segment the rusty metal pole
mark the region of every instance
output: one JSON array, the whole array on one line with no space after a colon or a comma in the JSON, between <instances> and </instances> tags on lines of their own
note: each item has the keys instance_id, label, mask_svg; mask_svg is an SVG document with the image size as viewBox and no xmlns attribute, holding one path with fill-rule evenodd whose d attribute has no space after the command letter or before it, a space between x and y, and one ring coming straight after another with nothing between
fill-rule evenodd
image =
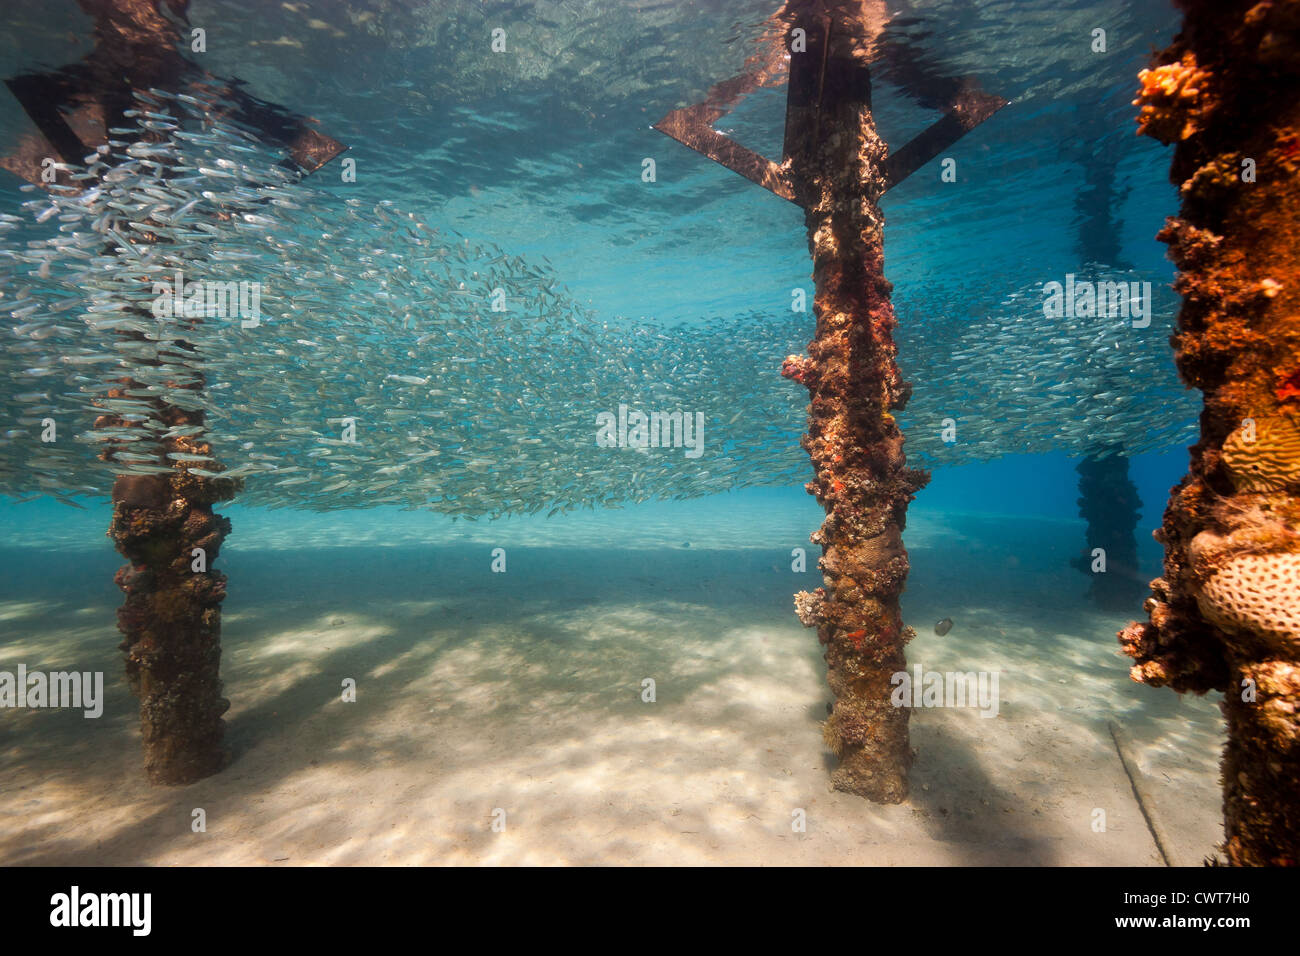
<instances>
[{"instance_id":1,"label":"rusty metal pole","mask_svg":"<svg viewBox=\"0 0 1300 956\"><path fill-rule=\"evenodd\" d=\"M1175 147L1170 179L1181 187L1182 208L1160 234L1180 272L1175 287L1184 297L1173 342L1183 380L1204 392L1200 440L1190 449L1189 473L1172 492L1157 538L1165 545L1164 576L1152 583L1148 622L1130 624L1119 636L1135 681L1185 692L1222 691L1228 738L1222 761L1226 858L1234 865L1296 865L1300 860L1300 506L1300 0L1182 0L1183 31L1141 76L1139 131Z\"/></svg>"}]
</instances>

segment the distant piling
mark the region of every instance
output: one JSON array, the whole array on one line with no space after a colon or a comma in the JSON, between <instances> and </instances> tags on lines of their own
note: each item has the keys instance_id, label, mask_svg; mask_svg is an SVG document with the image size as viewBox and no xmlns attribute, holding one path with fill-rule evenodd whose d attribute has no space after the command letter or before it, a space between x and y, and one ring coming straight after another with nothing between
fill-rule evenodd
<instances>
[{"instance_id":1,"label":"distant piling","mask_svg":"<svg viewBox=\"0 0 1300 956\"><path fill-rule=\"evenodd\" d=\"M1104 610L1119 611L1130 609L1140 600L1144 584L1138 569L1136 530L1142 505L1137 488L1130 476L1130 461L1122 449L1112 448L1085 457L1077 466L1079 497L1077 501L1080 516L1086 523L1086 553L1073 563L1076 568L1089 575L1089 596L1093 603Z\"/></svg>"}]
</instances>

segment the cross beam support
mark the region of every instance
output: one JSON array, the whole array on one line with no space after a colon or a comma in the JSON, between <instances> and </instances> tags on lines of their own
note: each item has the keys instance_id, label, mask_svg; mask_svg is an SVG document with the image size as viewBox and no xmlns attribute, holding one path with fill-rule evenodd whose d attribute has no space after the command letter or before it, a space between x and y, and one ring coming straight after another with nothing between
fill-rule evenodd
<instances>
[{"instance_id":1,"label":"cross beam support","mask_svg":"<svg viewBox=\"0 0 1300 956\"><path fill-rule=\"evenodd\" d=\"M783 163L779 164L737 143L711 126L751 92L771 83L778 71L770 60L764 68L734 77L712 88L704 102L673 110L652 128L788 201L797 203L790 157L804 148L803 139L810 134L810 119L799 115L812 110L811 130L819 128L816 117L821 111L824 88L828 29L832 21L806 16L795 28L806 28L801 41L802 52L791 55ZM880 160L886 190L895 186L949 148L1008 103L1004 98L984 92L971 82L956 83L942 117L902 147ZM869 87L870 80L865 61L858 81Z\"/></svg>"}]
</instances>

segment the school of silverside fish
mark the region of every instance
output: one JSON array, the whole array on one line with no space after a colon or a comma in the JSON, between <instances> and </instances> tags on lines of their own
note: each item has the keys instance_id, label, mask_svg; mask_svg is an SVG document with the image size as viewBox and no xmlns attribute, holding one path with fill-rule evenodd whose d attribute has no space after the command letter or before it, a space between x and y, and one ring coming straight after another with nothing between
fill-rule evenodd
<instances>
[{"instance_id":1,"label":"school of silverside fish","mask_svg":"<svg viewBox=\"0 0 1300 956\"><path fill-rule=\"evenodd\" d=\"M797 443L805 425L806 391L778 375L783 356L804 351L812 331L812 314L746 315L673 326L600 319L574 302L549 264L525 261L487 242L432 228L390 201L365 201L328 192L281 164L285 158L227 115L219 93L196 83L182 92L139 92L130 121L80 167L60 167L77 185L38 192L19 216L0 216L0 308L7 316L0 353L0 484L12 495L105 496L116 476L181 470L242 479L241 503L322 510L387 505L430 508L469 518L706 495L741 486L798 484L810 468ZM1195 408L1175 378L1168 355L1169 310L1161 309L1140 333L1127 319L1046 319L1037 288L1008 294L998 314L939 335L927 326L926 303L900 308L899 355L916 391L904 416L909 459L922 466L991 458L1018 452L1135 453L1190 440ZM703 454L692 460L679 448L598 447L596 415L622 406L641 411L704 413ZM158 317L153 307L179 271L185 281L259 282L258 316ZM170 427L158 418L161 403L205 412L205 424ZM210 444L212 457L166 450L164 438L198 436ZM957 441L944 441L943 420L955 421ZM101 415L123 424L93 427Z\"/></svg>"}]
</instances>

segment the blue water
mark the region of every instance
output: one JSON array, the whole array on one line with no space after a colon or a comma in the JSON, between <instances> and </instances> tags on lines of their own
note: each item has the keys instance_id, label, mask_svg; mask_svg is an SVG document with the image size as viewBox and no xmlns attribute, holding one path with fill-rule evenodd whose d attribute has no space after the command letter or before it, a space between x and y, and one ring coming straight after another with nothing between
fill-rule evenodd
<instances>
[{"instance_id":1,"label":"blue water","mask_svg":"<svg viewBox=\"0 0 1300 956\"><path fill-rule=\"evenodd\" d=\"M1113 635L1143 609L1100 610L1088 602L1088 577L1068 566L1086 542L1076 506L1078 449L938 467L912 507L906 539L913 563L903 613L918 632L909 659L933 668L1001 670L1007 703L996 722L944 711L912 718L918 757L910 806L873 809L824 788L831 760L819 741L827 694L817 638L794 620L791 594L820 585L809 535L822 513L801 487L751 488L694 500L475 522L388 507L327 513L219 504L234 526L217 566L230 577L222 637L233 766L187 791L155 791L140 780L134 703L120 681L108 502L0 501L0 663L101 668L113 678L106 718L90 730L61 714L0 721L0 862L112 863L987 862L1154 864L1160 861L1110 741L1108 720L1129 727L1187 861L1218 839L1214 760L1219 726L1212 705L1134 689ZM553 264L569 292L602 322L707 323L712 316L788 313L792 288L812 290L802 212L651 130L651 124L741 70L770 2L352 4L311 6L321 28L288 3L195 0L190 15L223 26L203 66L316 116L357 162L358 183L343 185L329 166L313 181L337 196L394 199L432 223ZM1007 295L1097 262L1173 281L1155 232L1177 206L1165 150L1132 134L1134 75L1177 28L1164 4L1025 3L900 3L897 27L950 75L967 75L1013 102L956 146L960 184L941 184L933 163L886 195L886 265L901 323L937 341L994 312ZM14 4L0 48L6 74L73 61L88 49L86 20L69 4ZM1143 509L1136 530L1142 578L1160 575L1162 552L1150 536L1187 461L1178 443L1131 458ZM779 154L785 88L762 89L718 126L768 156ZM173 813L201 799L233 823L205 848L131 828L130 816ZM875 88L878 125L889 142L905 142L940 115L887 76ZM902 352L898 361L917 389L979 390L981 369ZM789 808L816 799L829 839L786 850ZM518 814L519 828L495 843L483 823L498 804ZM1117 824L1103 839L1080 822L1094 806L1109 806ZM506 24L512 55L497 60L481 49L494 25ZM364 701L351 712L335 698L341 677L359 677ZM639 680L660 677L658 709L639 709ZM1098 21L1109 27L1110 53L1092 54L1087 37ZM15 211L26 197L5 181L0 211ZM92 819L85 836L63 834L53 821ZM510 554L505 576L489 569L495 547ZM644 158L657 159L657 182L640 181ZM794 571L791 552L803 547L812 570ZM1110 172L1105 192L1086 188L1098 169ZM952 639L940 639L933 624L953 619ZM22 125L11 103L0 128ZM1106 241L1081 239L1100 220ZM1171 359L1160 384L1178 389Z\"/></svg>"}]
</instances>

